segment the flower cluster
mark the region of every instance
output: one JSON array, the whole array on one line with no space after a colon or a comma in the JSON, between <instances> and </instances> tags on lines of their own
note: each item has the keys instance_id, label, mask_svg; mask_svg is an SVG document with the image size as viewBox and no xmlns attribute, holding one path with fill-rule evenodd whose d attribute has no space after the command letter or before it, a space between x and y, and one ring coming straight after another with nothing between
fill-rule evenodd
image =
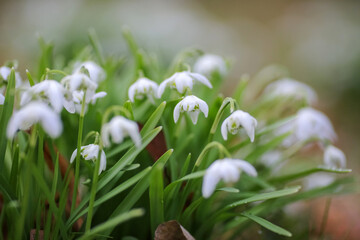
<instances>
[{"instance_id":1,"label":"flower cluster","mask_svg":"<svg viewBox=\"0 0 360 240\"><path fill-rule=\"evenodd\" d=\"M321 187L321 193L339 192L341 183L333 173L348 173L346 155L334 145L337 138L333 125L327 116L313 107L318 95L310 86L289 78L269 76L271 80L258 82L256 77L252 78L253 84L249 89L247 84L250 77L240 79L232 95L224 96L219 92L221 82L228 72L227 62L222 57L197 51L181 53L170 69L156 69L159 65L133 43L131 47L135 63L133 67L117 68L120 63L112 58L105 58L99 50L95 52L100 64L90 60L79 62L85 55L81 54L70 61L65 69L41 69L39 76L33 77L27 71L27 81L23 81L13 65L0 67L0 95L2 131L0 145L0 172L2 179L0 186L5 210L17 211L18 220L0 212L8 226L16 225L9 233L12 239L22 239L22 229L44 231L44 238L55 238L70 239L77 235L73 231L85 231L83 238L94 238L99 230L104 237L112 237L113 232L119 233L133 231L117 223L143 214L142 210L132 208L138 205L145 209L150 217L139 220L141 225L150 222L144 234L135 232L140 240L160 232L155 229L165 225L164 219L179 219L187 226L195 225L190 229L198 239L210 239L214 228L217 232L215 238L234 237L238 230L232 227L248 223L248 219L261 223L267 222L259 217L273 212L297 199L285 197L300 191L300 186L286 187L294 184L295 179L303 178L303 191ZM289 236L287 231L281 228L267 227L277 233ZM314 160L317 155L311 155L319 149L324 157ZM314 195L314 190L299 196L299 199ZM100 49L96 40L92 39L93 49ZM95 229L92 222L93 214L98 217ZM125 32L125 36L130 43L134 40ZM306 169L301 165L305 160L310 167ZM288 173L288 165L297 171ZM14 201L18 202L20 208L13 208ZM45 203L49 203L49 209L43 211ZM220 221L226 221L226 227L222 228ZM53 200L60 194L59 203ZM26 216L37 216L35 221ZM120 86L108 86L119 82ZM121 71L125 71L123 75L116 76ZM293 161L295 157L304 161Z\"/></svg>"}]
</instances>

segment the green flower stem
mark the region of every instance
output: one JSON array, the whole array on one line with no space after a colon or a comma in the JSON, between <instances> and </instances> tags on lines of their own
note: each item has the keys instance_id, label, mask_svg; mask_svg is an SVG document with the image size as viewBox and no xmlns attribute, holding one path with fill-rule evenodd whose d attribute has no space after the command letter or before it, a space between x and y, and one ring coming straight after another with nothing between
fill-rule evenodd
<instances>
[{"instance_id":1,"label":"green flower stem","mask_svg":"<svg viewBox=\"0 0 360 240\"><path fill-rule=\"evenodd\" d=\"M215 141L207 144L200 154L197 160L196 161L192 172L195 172L196 169L199 168L203 160L208 152L213 148L218 148L219 152L221 158L226 157L231 158L231 154L229 152L221 143Z\"/></svg>"},{"instance_id":2,"label":"green flower stem","mask_svg":"<svg viewBox=\"0 0 360 240\"><path fill-rule=\"evenodd\" d=\"M222 104L219 109L217 113L209 133L208 142L211 142L213 139L215 133L225 109L229 104L230 106L230 113L231 113L236 109L238 109L238 105L235 99L228 97L224 99Z\"/></svg>"},{"instance_id":3,"label":"green flower stem","mask_svg":"<svg viewBox=\"0 0 360 240\"><path fill-rule=\"evenodd\" d=\"M95 199L96 194L97 186L100 164L101 154L102 149L102 145L100 142L98 156L95 162L95 169L94 169L92 185L90 196L88 212L85 230L85 233L87 233L90 231L93 213L93 210Z\"/></svg>"},{"instance_id":4,"label":"green flower stem","mask_svg":"<svg viewBox=\"0 0 360 240\"><path fill-rule=\"evenodd\" d=\"M86 94L85 92L83 98L82 102L82 106L80 115L79 120L78 140L77 141L77 153L75 163L75 174L74 187L72 199L71 210L70 212L72 213L75 208L76 204L77 195L79 179L80 158L81 148L82 138L83 130L85 106L85 100Z\"/></svg>"},{"instance_id":5,"label":"green flower stem","mask_svg":"<svg viewBox=\"0 0 360 240\"><path fill-rule=\"evenodd\" d=\"M30 166L34 161L34 154L36 145L37 135L37 126L35 125L31 132L29 144L28 161L25 161L25 170L24 181L24 185L23 187L24 191L21 203L21 209L20 216L17 222L17 226L14 239L22 239L22 235L24 231L25 221L29 203L30 197L30 192L32 181L31 175Z\"/></svg>"},{"instance_id":6,"label":"green flower stem","mask_svg":"<svg viewBox=\"0 0 360 240\"><path fill-rule=\"evenodd\" d=\"M112 113L120 114L124 114L125 117L129 119L131 119L131 114L128 109L127 109L122 106L118 106L112 106L106 109L106 110L103 116L102 121L102 125L106 123L108 123L107 122L109 118Z\"/></svg>"}]
</instances>

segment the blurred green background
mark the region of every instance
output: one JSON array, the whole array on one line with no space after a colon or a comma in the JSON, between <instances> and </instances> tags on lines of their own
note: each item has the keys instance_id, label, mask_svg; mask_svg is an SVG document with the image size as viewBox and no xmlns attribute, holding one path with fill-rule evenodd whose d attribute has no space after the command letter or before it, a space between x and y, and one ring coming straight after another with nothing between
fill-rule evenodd
<instances>
[{"instance_id":1,"label":"blurred green background","mask_svg":"<svg viewBox=\"0 0 360 240\"><path fill-rule=\"evenodd\" d=\"M261 1L192 0L176 1L163 0L141 1L121 1L49 0L45 1L31 0L19 0L17 1L0 1L0 65L7 60L17 59L24 79L24 69L35 69L39 53L36 34L42 35L47 41L51 40L55 45L55 54L62 54L66 60L76 50L88 43L87 32L90 26L95 28L106 54L112 54L120 57L126 53L127 49L121 33L122 26L127 25L132 31L140 46L157 54L162 61L170 61L182 48L193 47L224 56L232 61L233 67L223 92L230 92L232 86L243 73L255 74L259 69L269 64L278 63L287 66L293 78L308 83L319 93L319 101L316 107L327 114L333 122L339 137L336 145L345 151L348 159L348 167L354 169L354 175L359 174L360 132L360 0L296 1L283 0ZM344 219L351 222L349 237L360 235L360 215L359 198L356 196L336 197L334 205L338 204L346 213Z\"/></svg>"}]
</instances>

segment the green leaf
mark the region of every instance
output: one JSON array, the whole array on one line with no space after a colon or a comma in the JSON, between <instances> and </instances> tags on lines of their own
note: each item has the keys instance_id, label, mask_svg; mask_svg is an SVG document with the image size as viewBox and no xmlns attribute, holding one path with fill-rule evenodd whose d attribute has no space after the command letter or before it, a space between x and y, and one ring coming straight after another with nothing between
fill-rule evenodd
<instances>
[{"instance_id":1,"label":"green leaf","mask_svg":"<svg viewBox=\"0 0 360 240\"><path fill-rule=\"evenodd\" d=\"M127 212L120 214L117 216L101 224L96 226L89 231L89 232L84 234L83 236L78 239L80 240L86 240L95 238L98 234L107 230L113 228L122 223L133 218L140 217L144 215L145 211L142 209L134 209Z\"/></svg>"},{"instance_id":2,"label":"green leaf","mask_svg":"<svg viewBox=\"0 0 360 240\"><path fill-rule=\"evenodd\" d=\"M60 228L60 232L63 239L66 239L67 237L65 226L63 221L61 218L61 212L59 212L59 210L56 205L55 200L52 195L46 184L45 180L40 172L36 167L35 165L31 165L30 167L32 174L34 177L38 185L45 195L49 203L49 206L52 212L53 212L56 219L57 224Z\"/></svg>"},{"instance_id":3,"label":"green leaf","mask_svg":"<svg viewBox=\"0 0 360 240\"><path fill-rule=\"evenodd\" d=\"M224 187L222 188L216 189L216 191L223 191L231 193L239 193L240 191L241 190L231 187Z\"/></svg>"},{"instance_id":4,"label":"green leaf","mask_svg":"<svg viewBox=\"0 0 360 240\"><path fill-rule=\"evenodd\" d=\"M148 188L149 187L150 177L152 173L157 167L159 165L165 165L169 158L173 152L173 149L170 149L161 156L154 164L151 169L150 173L146 174L135 186L127 195L123 201L117 207L113 212L111 216L113 216L117 214L125 212L131 209L131 208L140 198ZM108 229L106 233L106 234L110 234L112 230L113 229Z\"/></svg>"},{"instance_id":5,"label":"green leaf","mask_svg":"<svg viewBox=\"0 0 360 240\"><path fill-rule=\"evenodd\" d=\"M200 198L194 201L192 201L192 203L188 206L184 212L181 217L182 219L182 221L180 222L187 223L188 223L192 213L198 208L203 201L204 199L205 198L201 197Z\"/></svg>"},{"instance_id":6,"label":"green leaf","mask_svg":"<svg viewBox=\"0 0 360 240\"><path fill-rule=\"evenodd\" d=\"M103 52L97 36L95 29L91 28L88 32L88 35L91 45L93 48L95 52L97 58L101 66L104 67L104 61Z\"/></svg>"},{"instance_id":7,"label":"green leaf","mask_svg":"<svg viewBox=\"0 0 360 240\"><path fill-rule=\"evenodd\" d=\"M243 216L257 223L267 229L273 232L283 236L290 237L293 235L288 231L266 220L260 217L250 214L246 213L242 213L241 216Z\"/></svg>"},{"instance_id":8,"label":"green leaf","mask_svg":"<svg viewBox=\"0 0 360 240\"><path fill-rule=\"evenodd\" d=\"M151 168L150 166L139 173L135 175L113 189L109 192L98 199L94 202L94 207L95 207L103 203L119 194L127 189L137 182L150 172ZM75 216L70 219L69 220L68 225L72 225L82 216L88 212L88 207L85 208L85 209Z\"/></svg>"},{"instance_id":9,"label":"green leaf","mask_svg":"<svg viewBox=\"0 0 360 240\"><path fill-rule=\"evenodd\" d=\"M175 181L168 185L165 189L165 195L168 195L173 188L174 188L180 183L184 181L198 178L203 177L205 174L206 170L202 170L204 171L200 171L192 173L191 173Z\"/></svg>"},{"instance_id":10,"label":"green leaf","mask_svg":"<svg viewBox=\"0 0 360 240\"><path fill-rule=\"evenodd\" d=\"M270 141L264 145L258 146L256 146L256 150L253 151L248 155L243 159L245 159L249 162L252 163L256 161L258 159L265 153L270 150L273 149L283 142L283 140L289 136L290 134L291 133L286 133L279 136L275 137Z\"/></svg>"},{"instance_id":11,"label":"green leaf","mask_svg":"<svg viewBox=\"0 0 360 240\"><path fill-rule=\"evenodd\" d=\"M0 171L3 171L4 167L5 155L7 143L6 132L8 122L13 112L14 105L15 87L15 71L12 67L8 80L8 83L5 96L5 100L3 105L2 108L2 112L0 122L0 130L1 128L0 135Z\"/></svg>"},{"instance_id":12,"label":"green leaf","mask_svg":"<svg viewBox=\"0 0 360 240\"><path fill-rule=\"evenodd\" d=\"M150 175L149 195L150 205L150 214L151 230L152 234L154 234L157 226L162 223L164 222L164 215L163 186L163 170L164 166L162 164L158 164L158 165L154 167Z\"/></svg>"},{"instance_id":13,"label":"green leaf","mask_svg":"<svg viewBox=\"0 0 360 240\"><path fill-rule=\"evenodd\" d=\"M139 148L134 146L127 151L119 161L102 176L99 180L98 185L97 192L106 186L108 187L112 187L110 183L113 179L119 179L124 172L121 172L124 167L132 163L140 152L155 138L157 134L161 131L162 127L158 127L151 131L142 139L142 143ZM86 196L79 205L71 215L67 223L67 227L69 228L72 226L68 223L73 220L74 217L78 215L82 208L86 205L90 198L88 194L87 198Z\"/></svg>"},{"instance_id":14,"label":"green leaf","mask_svg":"<svg viewBox=\"0 0 360 240\"><path fill-rule=\"evenodd\" d=\"M262 201L275 198L286 196L292 194L293 194L299 191L301 187L299 186L294 186L296 187L286 188L281 190L265 193L258 194L254 196L235 202L226 206L226 210L232 208L236 207L240 205L249 203L257 201Z\"/></svg>"},{"instance_id":15,"label":"green leaf","mask_svg":"<svg viewBox=\"0 0 360 240\"><path fill-rule=\"evenodd\" d=\"M162 102L152 114L144 125L140 132L142 136L146 135L151 129L155 128L159 121L162 115L166 105L166 101Z\"/></svg>"},{"instance_id":16,"label":"green leaf","mask_svg":"<svg viewBox=\"0 0 360 240\"><path fill-rule=\"evenodd\" d=\"M321 172L338 173L349 173L353 170L349 169L332 168L325 166L318 166L318 167L301 171L296 173L289 174L277 177L272 178L268 180L268 182L275 183L282 183L292 181L309 175L317 172Z\"/></svg>"}]
</instances>

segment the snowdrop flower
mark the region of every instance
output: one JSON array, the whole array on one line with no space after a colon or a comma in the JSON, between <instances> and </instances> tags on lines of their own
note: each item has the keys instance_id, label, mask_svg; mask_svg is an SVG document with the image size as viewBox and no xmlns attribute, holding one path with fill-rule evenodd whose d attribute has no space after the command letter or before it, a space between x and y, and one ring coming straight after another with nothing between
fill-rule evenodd
<instances>
[{"instance_id":1,"label":"snowdrop flower","mask_svg":"<svg viewBox=\"0 0 360 240\"><path fill-rule=\"evenodd\" d=\"M82 146L81 145L80 155L86 160L90 160L94 162L98 158L99 150L99 145L95 144L88 144L90 145ZM102 150L101 149L100 160L100 165L98 174L100 175L100 173L106 169L106 156L104 151ZM71 156L70 161L71 164L75 159L77 155L77 149L75 149Z\"/></svg>"},{"instance_id":2,"label":"snowdrop flower","mask_svg":"<svg viewBox=\"0 0 360 240\"><path fill-rule=\"evenodd\" d=\"M206 198L210 197L214 191L219 181L222 180L227 183L232 182L236 182L239 178L242 171L243 171L249 175L256 177L257 175L257 171L251 164L244 160L236 159L224 158L226 159L217 160L212 163L206 171L203 179L202 192L203 197Z\"/></svg>"},{"instance_id":3,"label":"snowdrop flower","mask_svg":"<svg viewBox=\"0 0 360 240\"><path fill-rule=\"evenodd\" d=\"M84 94L86 94L85 98L85 102L86 106L90 103L95 103L96 99L106 96L106 92L95 92L98 86L95 82L90 79L86 74L80 73L74 73L76 74L69 75L65 77L61 80L61 84L65 87L65 100L64 107L70 112L72 111L81 112L81 107Z\"/></svg>"},{"instance_id":4,"label":"snowdrop flower","mask_svg":"<svg viewBox=\"0 0 360 240\"><path fill-rule=\"evenodd\" d=\"M0 94L0 105L3 105L5 100L5 96L1 93Z\"/></svg>"},{"instance_id":5,"label":"snowdrop flower","mask_svg":"<svg viewBox=\"0 0 360 240\"><path fill-rule=\"evenodd\" d=\"M33 125L39 122L46 133L53 138L60 136L63 128L61 120L59 115L55 112L46 104L42 102L36 101L35 102L31 102L13 114L9 121L7 128L7 137L10 139L14 138L15 134L18 129L23 130L27 130Z\"/></svg>"},{"instance_id":6,"label":"snowdrop flower","mask_svg":"<svg viewBox=\"0 0 360 240\"><path fill-rule=\"evenodd\" d=\"M195 80L205 85L210 88L212 88L212 86L208 79L204 76L198 73L192 73L188 71L184 71L182 72L178 72L173 75L169 78L163 81L160 85L158 89L158 97L160 98L162 95L166 87L169 86L172 88L176 88L179 93L181 94L185 93L186 90L192 90Z\"/></svg>"},{"instance_id":7,"label":"snowdrop flower","mask_svg":"<svg viewBox=\"0 0 360 240\"><path fill-rule=\"evenodd\" d=\"M82 67L84 67L88 70L89 74L91 80L97 83L101 82L101 81L105 80L106 76L106 74L104 70L98 65L95 62L91 61L86 61L86 62L74 64L77 66L74 71L74 73L78 73L80 72Z\"/></svg>"},{"instance_id":8,"label":"snowdrop flower","mask_svg":"<svg viewBox=\"0 0 360 240\"><path fill-rule=\"evenodd\" d=\"M192 120L193 124L197 124L198 117L200 112L203 112L206 118L208 115L208 110L209 112L208 106L205 101L204 101L197 97L193 95L189 95L191 96L187 96L176 105L174 109L173 115L175 123L178 121L181 112L188 112Z\"/></svg>"},{"instance_id":9,"label":"snowdrop flower","mask_svg":"<svg viewBox=\"0 0 360 240\"><path fill-rule=\"evenodd\" d=\"M128 91L128 95L131 102L135 102L135 98L139 99L143 99L144 96L148 96L146 97L152 102L154 102L153 98L156 94L158 89L158 84L153 81L147 78L143 77L139 79L138 79L135 83L131 85Z\"/></svg>"},{"instance_id":10,"label":"snowdrop flower","mask_svg":"<svg viewBox=\"0 0 360 240\"><path fill-rule=\"evenodd\" d=\"M296 98L297 99L305 99L308 104L312 104L316 102L317 100L317 95L315 91L309 86L305 84L289 78L284 78L271 83L265 88L264 93L269 96L271 97L284 96L291 96Z\"/></svg>"},{"instance_id":11,"label":"snowdrop flower","mask_svg":"<svg viewBox=\"0 0 360 240\"><path fill-rule=\"evenodd\" d=\"M324 187L329 185L335 181L335 177L334 176L329 174L330 173L323 173L319 172L321 173L316 173L309 176L304 179L304 190L310 190L316 188Z\"/></svg>"},{"instance_id":12,"label":"snowdrop flower","mask_svg":"<svg viewBox=\"0 0 360 240\"><path fill-rule=\"evenodd\" d=\"M332 142L336 140L337 136L330 121L325 114L312 108L308 107L299 110L295 119L286 124L279 128L276 132L277 136L283 134L287 132L293 132L290 136L284 140L283 144L286 148L298 142L303 142L315 138L323 141L327 140Z\"/></svg>"},{"instance_id":13,"label":"snowdrop flower","mask_svg":"<svg viewBox=\"0 0 360 240\"><path fill-rule=\"evenodd\" d=\"M223 58L217 55L211 54L206 54L197 59L197 60L194 65L194 72L196 72L204 75L208 77L212 77L210 76L215 72L217 72L222 76L226 74L227 70L226 64Z\"/></svg>"},{"instance_id":14,"label":"snowdrop flower","mask_svg":"<svg viewBox=\"0 0 360 240\"><path fill-rule=\"evenodd\" d=\"M324 154L324 162L326 166L336 168L345 168L346 166L346 158L344 153L339 149L334 146L330 145L326 147Z\"/></svg>"},{"instance_id":15,"label":"snowdrop flower","mask_svg":"<svg viewBox=\"0 0 360 240\"><path fill-rule=\"evenodd\" d=\"M8 66L3 66L1 67L0 68L0 76L3 80L7 82L11 72L11 68L7 67ZM15 72L15 86L18 87L21 85L22 85L22 79L19 73L17 72Z\"/></svg>"},{"instance_id":16,"label":"snowdrop flower","mask_svg":"<svg viewBox=\"0 0 360 240\"><path fill-rule=\"evenodd\" d=\"M58 82L54 80L45 80L41 82L40 82L29 88L22 94L20 104L22 106L28 103L32 100L41 100L46 102L50 104L56 112L61 112L62 109L64 104L64 89L62 85Z\"/></svg>"},{"instance_id":17,"label":"snowdrop flower","mask_svg":"<svg viewBox=\"0 0 360 240\"><path fill-rule=\"evenodd\" d=\"M110 135L111 137L113 142L116 143L120 143L122 142L124 137L129 136L138 148L139 147L141 146L141 137L140 135L138 126L136 122L127 119L121 116L116 116L111 119L111 121L103 125L101 130L101 134L103 143L106 147L110 146Z\"/></svg>"},{"instance_id":18,"label":"snowdrop flower","mask_svg":"<svg viewBox=\"0 0 360 240\"><path fill-rule=\"evenodd\" d=\"M234 135L240 131L240 126L244 127L245 130L251 141L252 142L254 141L255 133L255 129L257 125L257 120L248 113L240 110L237 110L232 113L228 118L226 118L222 124L221 129L221 133L225 141L228 137L228 132L229 132Z\"/></svg>"}]
</instances>

